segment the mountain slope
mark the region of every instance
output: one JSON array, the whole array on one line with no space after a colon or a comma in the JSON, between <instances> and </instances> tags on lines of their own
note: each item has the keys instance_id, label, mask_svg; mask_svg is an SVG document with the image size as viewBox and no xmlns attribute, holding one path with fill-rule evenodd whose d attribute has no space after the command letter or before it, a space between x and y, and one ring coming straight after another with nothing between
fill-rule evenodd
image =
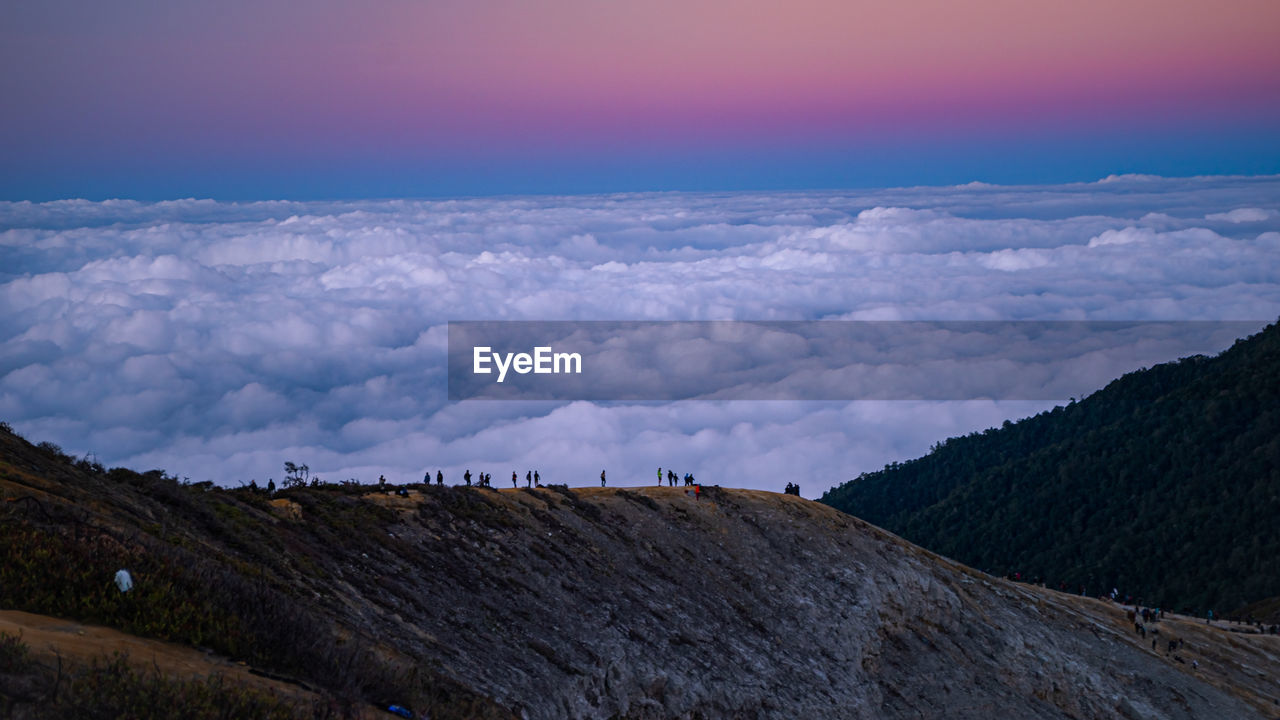
<instances>
[{"instance_id":1,"label":"mountain slope","mask_svg":"<svg viewBox=\"0 0 1280 720\"><path fill-rule=\"evenodd\" d=\"M1272 325L1214 358L1193 357L1126 375L1084 400L1000 428L945 441L926 456L863 475L826 493L821 501L893 531L934 551L991 571L1043 578L1051 585L1102 593L1114 587L1154 605L1223 613L1247 602L1280 595L1280 325Z\"/></svg>"},{"instance_id":2,"label":"mountain slope","mask_svg":"<svg viewBox=\"0 0 1280 720\"><path fill-rule=\"evenodd\" d=\"M1266 679L1280 672L1280 637L1241 636L1171 620L1164 623L1166 637L1197 633L1182 662L1153 651L1113 605L986 577L821 504L773 493L705 488L700 500L678 488L494 490L414 487L404 497L349 486L296 489L276 495L185 486L157 474L99 473L0 432L0 607L84 619L179 643L204 645L273 673L295 675L316 688L366 702L400 702L438 718L991 718L1262 718L1276 698ZM122 564L135 572L135 592L123 597L111 587L111 576Z\"/></svg>"}]
</instances>

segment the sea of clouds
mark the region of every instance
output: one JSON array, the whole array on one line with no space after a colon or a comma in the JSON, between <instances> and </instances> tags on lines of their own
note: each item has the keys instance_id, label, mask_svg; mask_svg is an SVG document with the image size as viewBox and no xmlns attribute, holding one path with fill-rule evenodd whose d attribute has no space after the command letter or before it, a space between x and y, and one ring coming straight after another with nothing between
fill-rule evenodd
<instances>
[{"instance_id":1,"label":"sea of clouds","mask_svg":"<svg viewBox=\"0 0 1280 720\"><path fill-rule=\"evenodd\" d=\"M0 417L32 440L49 440L100 461L233 485L281 477L284 460L307 464L326 479L415 481L439 467L455 482L464 469L492 472L496 483L537 468L548 482L594 483L604 467L614 484L651 483L658 465L696 474L704 483L777 489L796 479L810 497L858 473L926 452L934 442L1053 406L1045 401L660 402L656 403L448 402L445 389L447 320L1251 320L1259 327L1280 317L1280 177L1112 177L1095 183L1014 187L986 185L839 192L699 194L673 193L451 200L220 203L207 200L0 202Z\"/></svg>"}]
</instances>

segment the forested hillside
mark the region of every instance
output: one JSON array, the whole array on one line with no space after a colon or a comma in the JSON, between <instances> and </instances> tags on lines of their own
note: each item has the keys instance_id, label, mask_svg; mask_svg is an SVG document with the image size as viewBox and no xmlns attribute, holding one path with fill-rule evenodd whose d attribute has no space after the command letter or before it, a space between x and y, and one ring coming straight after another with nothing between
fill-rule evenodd
<instances>
[{"instance_id":1,"label":"forested hillside","mask_svg":"<svg viewBox=\"0 0 1280 720\"><path fill-rule=\"evenodd\" d=\"M1083 400L999 428L943 441L924 457L862 475L824 494L822 501L881 526L934 551L996 573L1015 573L1056 586L1098 594L1114 587L1154 605L1220 614L1280 594L1280 325L1274 324L1216 357L1197 356L1127 374Z\"/></svg>"}]
</instances>

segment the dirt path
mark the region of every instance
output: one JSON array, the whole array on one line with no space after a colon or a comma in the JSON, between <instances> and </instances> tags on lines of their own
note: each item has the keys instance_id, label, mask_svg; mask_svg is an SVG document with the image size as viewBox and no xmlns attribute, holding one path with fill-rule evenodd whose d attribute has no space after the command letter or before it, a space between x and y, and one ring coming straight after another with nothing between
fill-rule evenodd
<instances>
[{"instance_id":1,"label":"dirt path","mask_svg":"<svg viewBox=\"0 0 1280 720\"><path fill-rule=\"evenodd\" d=\"M1125 613L1133 607L1098 599L1071 595L1030 585L1013 584L1019 589L1046 602L1073 609L1108 625L1117 635L1182 672L1197 678L1249 702L1267 717L1280 718L1280 636L1233 632L1231 623L1216 622L1211 625L1200 619L1169 613L1161 621L1147 623L1148 634L1144 637L1135 631L1133 623ZM1167 650L1171 640L1180 642L1176 651Z\"/></svg>"}]
</instances>

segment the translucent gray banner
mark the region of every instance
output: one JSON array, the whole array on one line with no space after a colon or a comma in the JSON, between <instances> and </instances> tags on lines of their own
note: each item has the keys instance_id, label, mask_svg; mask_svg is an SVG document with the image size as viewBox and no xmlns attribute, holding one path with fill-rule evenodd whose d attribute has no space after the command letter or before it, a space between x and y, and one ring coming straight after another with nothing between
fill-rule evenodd
<instances>
[{"instance_id":1,"label":"translucent gray banner","mask_svg":"<svg viewBox=\"0 0 1280 720\"><path fill-rule=\"evenodd\" d=\"M785 322L717 321L669 322L616 321L473 321L448 324L448 399L637 401L722 400L1061 400L1086 395L1127 372L1194 354L1214 354L1267 325L1265 321L1114 322L1110 321L1006 321L952 322L803 321Z\"/></svg>"}]
</instances>

